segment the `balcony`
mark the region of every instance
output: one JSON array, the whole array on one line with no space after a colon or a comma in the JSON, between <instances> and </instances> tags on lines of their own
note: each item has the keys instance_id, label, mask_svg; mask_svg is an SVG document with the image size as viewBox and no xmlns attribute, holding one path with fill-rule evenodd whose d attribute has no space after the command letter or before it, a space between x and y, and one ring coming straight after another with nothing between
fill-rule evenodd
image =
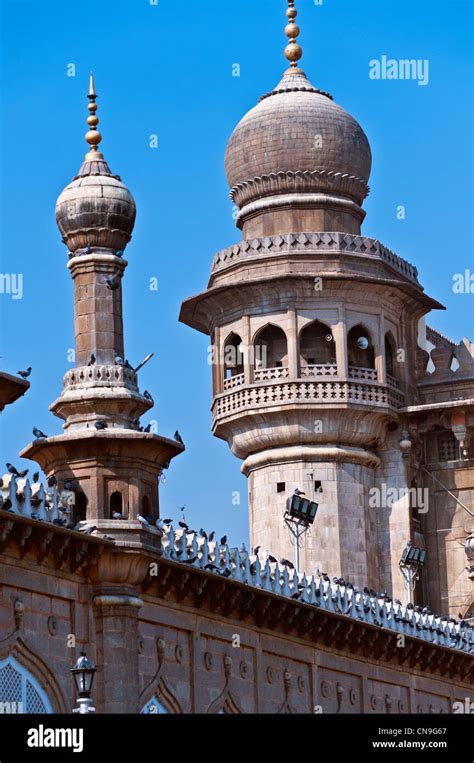
<instances>
[{"instance_id":1,"label":"balcony","mask_svg":"<svg viewBox=\"0 0 474 763\"><path fill-rule=\"evenodd\" d=\"M359 405L371 408L387 408L398 409L404 405L404 395L390 386L370 382L364 378L356 381L324 380L313 382L299 380L292 382L287 381L265 384L244 385L216 396L213 405L213 416L215 420L253 409L271 408L275 406L314 405Z\"/></svg>"}]
</instances>

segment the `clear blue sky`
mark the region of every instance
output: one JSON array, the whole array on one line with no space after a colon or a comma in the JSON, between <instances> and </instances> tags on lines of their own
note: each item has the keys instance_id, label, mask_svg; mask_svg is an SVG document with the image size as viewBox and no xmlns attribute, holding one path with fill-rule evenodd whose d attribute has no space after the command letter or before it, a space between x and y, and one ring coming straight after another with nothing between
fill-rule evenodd
<instances>
[{"instance_id":1,"label":"clear blue sky","mask_svg":"<svg viewBox=\"0 0 474 763\"><path fill-rule=\"evenodd\" d=\"M2 415L0 461L20 462L16 455L30 440L33 424L50 434L60 434L62 422L47 411L61 389L63 373L68 369L67 349L73 346L72 284L54 217L55 199L78 170L83 154L89 68L95 71L104 153L114 172L120 174L137 199L138 215L124 286L125 325L127 356L137 362L152 350L157 358L141 374L141 385L154 393L160 433L171 435L179 427L188 450L173 463L162 491L162 513L177 517L177 507L186 503L190 523L227 533L234 543L247 539L246 483L226 445L210 435L211 382L206 338L177 322L181 300L205 288L214 252L239 240L222 166L226 142L238 120L281 78L286 0L161 0L153 7L148 0L2 1L1 272L24 274L24 297L19 301L1 293L1 368L10 372L33 365L30 392ZM431 317L432 325L456 339L472 333L472 296L452 294L452 275L472 265L473 116L472 111L472 1L326 0L319 7L311 0L298 0L303 66L315 85L330 91L338 102L359 120L371 141L374 162L364 230L418 266L425 290L449 308ZM430 59L430 82L425 88L412 81L376 81L369 79L369 60L382 57ZM149 277L159 277L159 293L148 291ZM396 206L406 205L406 221L396 220ZM158 150L149 148L149 135L158 134ZM241 490L241 506L232 505L232 492ZM241 78L231 77L234 62L241 64ZM76 77L67 77L67 66L76 65Z\"/></svg>"}]
</instances>

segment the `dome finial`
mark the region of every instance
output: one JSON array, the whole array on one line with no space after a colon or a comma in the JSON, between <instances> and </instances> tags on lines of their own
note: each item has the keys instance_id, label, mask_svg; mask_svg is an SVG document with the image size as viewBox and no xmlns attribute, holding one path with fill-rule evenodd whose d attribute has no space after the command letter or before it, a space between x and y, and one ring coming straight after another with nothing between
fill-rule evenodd
<instances>
[{"instance_id":1,"label":"dome finial","mask_svg":"<svg viewBox=\"0 0 474 763\"><path fill-rule=\"evenodd\" d=\"M285 29L285 34L290 40L285 49L285 56L290 63L293 70L297 69L298 63L302 56L302 50L296 39L300 33L300 29L295 21L298 12L295 7L295 0L288 0L288 7L286 11L286 15L289 21Z\"/></svg>"},{"instance_id":2,"label":"dome finial","mask_svg":"<svg viewBox=\"0 0 474 763\"><path fill-rule=\"evenodd\" d=\"M97 104L95 103L97 96L95 90L95 86L93 73L91 70L90 75L90 80L88 98L90 102L88 105L89 115L87 119L87 123L90 129L86 134L85 138L90 147L90 151L86 154L85 159L87 161L97 161L103 159L103 154L98 151L98 147L103 138L97 128L99 120L96 114L97 108Z\"/></svg>"}]
</instances>

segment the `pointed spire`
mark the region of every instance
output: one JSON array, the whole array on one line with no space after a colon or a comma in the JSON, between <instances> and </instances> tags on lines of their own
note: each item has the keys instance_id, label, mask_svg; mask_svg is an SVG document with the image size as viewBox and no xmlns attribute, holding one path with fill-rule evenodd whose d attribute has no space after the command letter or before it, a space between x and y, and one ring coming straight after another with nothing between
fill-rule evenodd
<instances>
[{"instance_id":1,"label":"pointed spire","mask_svg":"<svg viewBox=\"0 0 474 763\"><path fill-rule=\"evenodd\" d=\"M87 119L87 123L89 126L89 130L86 135L85 138L90 147L90 151L86 154L85 159L87 161L97 161L103 159L103 154L98 151L98 147L103 138L97 128L98 123L99 125L99 120L96 114L97 108L96 100L97 96L95 89L95 86L93 73L91 70L90 78L88 98L90 102L88 105L89 115Z\"/></svg>"},{"instance_id":2,"label":"pointed spire","mask_svg":"<svg viewBox=\"0 0 474 763\"><path fill-rule=\"evenodd\" d=\"M290 71L298 68L298 62L302 56L302 50L296 39L300 33L300 29L295 21L298 12L295 7L295 0L288 0L288 7L286 11L286 15L289 21L285 29L285 34L290 40L285 49L285 56L290 63Z\"/></svg>"}]
</instances>

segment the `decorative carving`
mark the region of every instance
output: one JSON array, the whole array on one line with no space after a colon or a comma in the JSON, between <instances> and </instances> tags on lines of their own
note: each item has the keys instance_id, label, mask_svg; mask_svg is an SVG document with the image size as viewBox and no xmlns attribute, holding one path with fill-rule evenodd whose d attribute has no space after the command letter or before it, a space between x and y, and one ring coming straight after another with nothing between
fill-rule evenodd
<instances>
[{"instance_id":1,"label":"decorative carving","mask_svg":"<svg viewBox=\"0 0 474 763\"><path fill-rule=\"evenodd\" d=\"M20 598L16 598L13 603L13 613L15 625L15 630L18 631L22 629L23 625L24 616L25 608L23 603Z\"/></svg>"},{"instance_id":2,"label":"decorative carving","mask_svg":"<svg viewBox=\"0 0 474 763\"><path fill-rule=\"evenodd\" d=\"M241 678L245 680L248 676L250 671L249 672L249 668L248 663L244 660L243 659L240 663L239 667L239 671Z\"/></svg>"},{"instance_id":3,"label":"decorative carving","mask_svg":"<svg viewBox=\"0 0 474 763\"><path fill-rule=\"evenodd\" d=\"M204 661L205 669L209 671L213 669L214 664L214 660L213 656L210 652L206 652L204 655Z\"/></svg>"},{"instance_id":4,"label":"decorative carving","mask_svg":"<svg viewBox=\"0 0 474 763\"><path fill-rule=\"evenodd\" d=\"M59 627L57 619L53 616L48 617L47 625L48 631L51 636L56 636L58 632Z\"/></svg>"}]
</instances>

